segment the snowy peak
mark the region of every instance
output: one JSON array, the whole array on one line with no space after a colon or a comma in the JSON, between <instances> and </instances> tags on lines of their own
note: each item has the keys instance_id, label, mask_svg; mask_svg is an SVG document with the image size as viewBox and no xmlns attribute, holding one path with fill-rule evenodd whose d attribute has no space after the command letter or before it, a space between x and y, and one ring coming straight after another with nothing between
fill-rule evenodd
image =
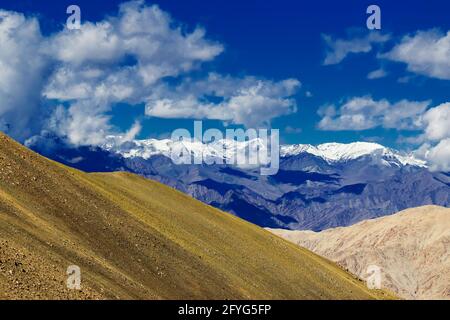
<instances>
[{"instance_id":1,"label":"snowy peak","mask_svg":"<svg viewBox=\"0 0 450 320\"><path fill-rule=\"evenodd\" d=\"M337 161L355 159L365 155L377 153L384 153L388 151L388 149L381 145L375 143L359 142L356 142L347 144L335 143L327 143L316 146L308 145L297 145L283 146L281 152L282 156L287 156L296 155L305 152L333 161Z\"/></svg>"},{"instance_id":2,"label":"snowy peak","mask_svg":"<svg viewBox=\"0 0 450 320\"><path fill-rule=\"evenodd\" d=\"M105 150L118 153L127 158L140 157L146 159L156 155L169 155L173 141L169 139L157 140L158 139L135 140L123 142L122 137L118 136L108 136L106 141L101 147Z\"/></svg>"},{"instance_id":3,"label":"snowy peak","mask_svg":"<svg viewBox=\"0 0 450 320\"><path fill-rule=\"evenodd\" d=\"M317 148L321 154L322 153L324 157L335 161L355 159L365 155L374 154L382 154L389 153L388 149L380 145L375 143L359 142L347 144L333 143L320 144Z\"/></svg>"},{"instance_id":4,"label":"snowy peak","mask_svg":"<svg viewBox=\"0 0 450 320\"><path fill-rule=\"evenodd\" d=\"M261 139L255 139L248 141L236 141L223 139L209 143L205 143L195 140L174 141L169 139L158 140L156 139L136 140L124 142L120 136L108 136L106 143L100 146L105 150L118 153L126 158L139 157L147 159L157 155L162 155L170 157L172 151L175 147L179 150L180 146L194 156L202 156L208 158L230 159L243 150L250 150L254 151L261 150L265 150L266 146ZM265 163L265 159L261 159L261 163ZM253 152L255 155L257 152Z\"/></svg>"},{"instance_id":5,"label":"snowy peak","mask_svg":"<svg viewBox=\"0 0 450 320\"><path fill-rule=\"evenodd\" d=\"M396 161L400 165L426 166L425 161L415 158L414 155L405 153L385 147L377 143L363 142L356 142L347 144L339 143L327 143L316 146L308 145L294 145L282 146L281 148L280 155L284 157L297 155L303 153L308 153L324 159L329 163L353 160L366 156L371 156L387 162L386 165Z\"/></svg>"},{"instance_id":6,"label":"snowy peak","mask_svg":"<svg viewBox=\"0 0 450 320\"><path fill-rule=\"evenodd\" d=\"M228 159L236 155L241 149L256 150L266 147L264 143L259 139L241 142L223 139L209 143L203 143L197 140L177 142L167 139L159 140L155 139L137 140L123 142L122 137L116 136L109 136L106 143L101 146L102 148L112 152L116 152L127 158L138 157L146 159L156 155L162 155L170 157L171 149L178 144L182 144L185 149L195 156L203 155L204 157ZM329 163L344 162L368 156L378 160L383 164L400 166L408 165L426 167L426 162L419 159L415 158L413 154L409 154L388 148L376 143L362 142L356 142L347 144L339 143L326 143L315 146L307 144L283 145L280 148L280 157L296 156L303 153L307 153L321 158Z\"/></svg>"}]
</instances>

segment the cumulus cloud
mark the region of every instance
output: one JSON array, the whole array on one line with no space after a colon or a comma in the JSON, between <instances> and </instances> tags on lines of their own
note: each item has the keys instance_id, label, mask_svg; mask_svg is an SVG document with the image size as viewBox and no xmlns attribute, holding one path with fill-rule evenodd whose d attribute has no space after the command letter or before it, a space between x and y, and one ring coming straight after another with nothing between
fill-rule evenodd
<instances>
[{"instance_id":1,"label":"cumulus cloud","mask_svg":"<svg viewBox=\"0 0 450 320\"><path fill-rule=\"evenodd\" d=\"M60 112L54 115L52 121L59 119L61 125L57 127L59 134L67 136L70 142L76 144L99 144L112 129L109 124L110 116L105 114L110 111L114 104L119 102L132 104L145 103L154 86L168 77L177 77L199 67L201 63L214 59L223 49L222 45L205 39L204 29L198 28L188 34L173 22L169 15L156 6L146 7L143 1L134 1L120 5L118 16L111 16L102 21L95 23L87 22L77 31L66 29L47 39L43 47L46 53L60 63L50 77L42 93L45 98L69 102L70 106L66 113Z\"/></svg>"},{"instance_id":2,"label":"cumulus cloud","mask_svg":"<svg viewBox=\"0 0 450 320\"><path fill-rule=\"evenodd\" d=\"M424 130L423 134L418 137L418 141L423 143L416 153L428 162L432 170L450 172L450 102L447 102L428 110L423 116L423 120Z\"/></svg>"},{"instance_id":3,"label":"cumulus cloud","mask_svg":"<svg viewBox=\"0 0 450 320\"><path fill-rule=\"evenodd\" d=\"M418 157L426 161L431 171L437 171L450 172L450 137L442 140L435 144L427 142L423 144L414 152L416 157Z\"/></svg>"},{"instance_id":4,"label":"cumulus cloud","mask_svg":"<svg viewBox=\"0 0 450 320\"><path fill-rule=\"evenodd\" d=\"M348 100L339 107L332 105L325 106L319 109L319 114L322 118L317 127L322 130L340 131L343 130L365 130L378 127L398 129L399 130L416 130L422 128L421 117L431 102L429 101L414 101L402 100L395 103L392 103L385 99L375 100L369 96L355 97Z\"/></svg>"},{"instance_id":5,"label":"cumulus cloud","mask_svg":"<svg viewBox=\"0 0 450 320\"><path fill-rule=\"evenodd\" d=\"M112 132L113 128L110 122L111 117L100 110L108 110L107 105L97 105L93 108L89 100L76 101L67 109L62 106L58 106L52 115L47 121L46 130L50 130L59 136L67 139L69 143L76 145L98 145L105 141L106 136Z\"/></svg>"},{"instance_id":6,"label":"cumulus cloud","mask_svg":"<svg viewBox=\"0 0 450 320\"><path fill-rule=\"evenodd\" d=\"M37 133L52 131L74 144L101 144L106 135L113 133L129 138L133 137L141 130L138 122L125 133L120 133L111 124L111 112L116 104L147 104L147 115L168 118L178 117L215 119L249 125L268 123L271 118L292 112L295 108L295 103L290 97L299 85L298 80L271 81L250 76L237 78L229 76L211 75L201 80L193 81L188 78L191 72L200 70L204 63L214 60L223 50L223 44L206 39L205 30L199 27L188 31L157 6L148 6L141 0L122 3L117 13L95 23L88 21L82 24L80 30L64 29L46 37L41 34L38 20L14 12L0 11L0 40L2 47L0 54L0 128L21 141ZM207 101L207 95L220 97L220 102ZM181 84L175 87L169 79Z\"/></svg>"},{"instance_id":7,"label":"cumulus cloud","mask_svg":"<svg viewBox=\"0 0 450 320\"><path fill-rule=\"evenodd\" d=\"M387 76L387 72L383 69L381 68L376 70L375 70L371 72L367 75L367 78L371 80L378 79L382 78Z\"/></svg>"},{"instance_id":8,"label":"cumulus cloud","mask_svg":"<svg viewBox=\"0 0 450 320\"><path fill-rule=\"evenodd\" d=\"M432 147L427 151L425 155L425 159L429 162L431 170L435 171L439 171L450 172L450 137L441 141L436 145Z\"/></svg>"},{"instance_id":9,"label":"cumulus cloud","mask_svg":"<svg viewBox=\"0 0 450 320\"><path fill-rule=\"evenodd\" d=\"M40 93L44 84L42 76L47 67L47 59L40 51L40 46L42 38L38 22L35 18L26 19L23 15L11 12L0 10L0 41L1 45L0 56L0 130L7 131L11 134L20 139L25 137L31 133L41 121L41 117L44 111L40 107Z\"/></svg>"},{"instance_id":10,"label":"cumulus cloud","mask_svg":"<svg viewBox=\"0 0 450 320\"><path fill-rule=\"evenodd\" d=\"M445 103L440 105L429 110L424 114L423 119L425 126L425 135L428 140L435 141L441 140L446 138L450 138L450 103Z\"/></svg>"},{"instance_id":11,"label":"cumulus cloud","mask_svg":"<svg viewBox=\"0 0 450 320\"><path fill-rule=\"evenodd\" d=\"M176 89L165 87L152 95L146 106L146 114L151 116L165 118L188 118L220 120L237 124L242 124L248 127L255 127L266 126L271 119L279 116L288 114L296 111L296 102L292 97L301 85L297 79L289 79L277 82L250 77L237 78L211 73L206 79L197 81L188 80L179 85Z\"/></svg>"},{"instance_id":12,"label":"cumulus cloud","mask_svg":"<svg viewBox=\"0 0 450 320\"><path fill-rule=\"evenodd\" d=\"M111 64L116 65L131 57L136 60L134 70L146 86L153 83L163 77L174 76L197 67L199 63L212 60L224 50L222 45L205 39L205 31L199 27L190 33L185 32L179 26L175 26L170 16L156 6L146 7L143 1L133 1L120 5L118 17L111 17L96 23L87 22L82 25L80 30L75 31L66 29L53 37L46 46L46 50L57 59L72 66L93 65L104 67Z\"/></svg>"},{"instance_id":13,"label":"cumulus cloud","mask_svg":"<svg viewBox=\"0 0 450 320\"><path fill-rule=\"evenodd\" d=\"M323 65L332 65L337 64L344 60L349 54L366 53L370 52L376 44L384 43L390 39L390 35L386 35L376 32L370 32L369 34L363 37L355 37L348 39L334 39L328 35L323 35L323 39L324 39L327 45L328 49Z\"/></svg>"},{"instance_id":14,"label":"cumulus cloud","mask_svg":"<svg viewBox=\"0 0 450 320\"><path fill-rule=\"evenodd\" d=\"M438 30L430 30L426 31L419 31L412 35L408 35L403 38L399 44L394 47L391 51L380 57L407 64L407 69L412 72L430 77L447 80L450 80L450 30L445 34Z\"/></svg>"}]
</instances>

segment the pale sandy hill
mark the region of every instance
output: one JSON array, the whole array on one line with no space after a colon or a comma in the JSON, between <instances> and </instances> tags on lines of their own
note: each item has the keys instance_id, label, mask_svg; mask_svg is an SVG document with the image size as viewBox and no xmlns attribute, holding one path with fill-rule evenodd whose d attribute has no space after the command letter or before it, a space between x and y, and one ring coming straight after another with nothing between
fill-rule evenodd
<instances>
[{"instance_id":1,"label":"pale sandy hill","mask_svg":"<svg viewBox=\"0 0 450 320\"><path fill-rule=\"evenodd\" d=\"M390 216L364 221L353 226L330 229L318 233L310 231L293 231L276 229L270 230L274 233L301 246L309 249L336 262L344 268L363 279L367 276L367 268L371 265L376 265L381 268L382 286L395 292L400 296L409 299L450 299L450 209L436 206L426 206L406 210Z\"/></svg>"}]
</instances>

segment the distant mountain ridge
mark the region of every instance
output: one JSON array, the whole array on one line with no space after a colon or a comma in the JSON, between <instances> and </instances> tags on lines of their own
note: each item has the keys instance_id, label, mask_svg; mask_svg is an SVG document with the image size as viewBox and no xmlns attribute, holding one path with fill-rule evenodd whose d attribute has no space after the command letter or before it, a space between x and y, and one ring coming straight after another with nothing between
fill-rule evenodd
<instances>
[{"instance_id":1,"label":"distant mountain ridge","mask_svg":"<svg viewBox=\"0 0 450 320\"><path fill-rule=\"evenodd\" d=\"M50 148L47 143L35 141L28 147L52 159L86 171L129 171L171 186L201 201L234 214L261 226L275 228L322 230L339 226L347 226L363 220L391 214L408 208L431 204L450 207L450 174L441 172L430 172L424 163L412 156L373 143L327 144L315 147L306 145L286 146L281 147L280 169L275 176L261 176L258 168L245 168L223 164L207 165L175 165L165 153L170 149L169 140L144 140L137 142L124 142L110 137L109 144L102 147L71 147L54 137ZM238 148L243 148L248 142L233 144L226 141L219 141L207 147L210 152L213 148L228 143L232 148L225 150L229 155ZM198 141L185 144L198 154L206 147Z\"/></svg>"}]
</instances>

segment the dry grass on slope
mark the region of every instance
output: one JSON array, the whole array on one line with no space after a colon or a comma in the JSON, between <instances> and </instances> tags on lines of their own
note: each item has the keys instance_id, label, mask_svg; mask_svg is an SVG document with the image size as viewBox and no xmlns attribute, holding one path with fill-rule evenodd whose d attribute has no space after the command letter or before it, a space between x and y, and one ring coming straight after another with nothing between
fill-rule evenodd
<instances>
[{"instance_id":1,"label":"dry grass on slope","mask_svg":"<svg viewBox=\"0 0 450 320\"><path fill-rule=\"evenodd\" d=\"M133 175L124 173L88 174L64 166L37 155L0 133L0 298L7 299L25 298L52 299L102 299L106 298L129 299L248 299L356 299L389 298L384 292L370 291L359 281L332 263L271 234L263 229L201 203L164 185ZM66 289L66 268L70 265L79 265L82 273L82 291Z\"/></svg>"}]
</instances>

